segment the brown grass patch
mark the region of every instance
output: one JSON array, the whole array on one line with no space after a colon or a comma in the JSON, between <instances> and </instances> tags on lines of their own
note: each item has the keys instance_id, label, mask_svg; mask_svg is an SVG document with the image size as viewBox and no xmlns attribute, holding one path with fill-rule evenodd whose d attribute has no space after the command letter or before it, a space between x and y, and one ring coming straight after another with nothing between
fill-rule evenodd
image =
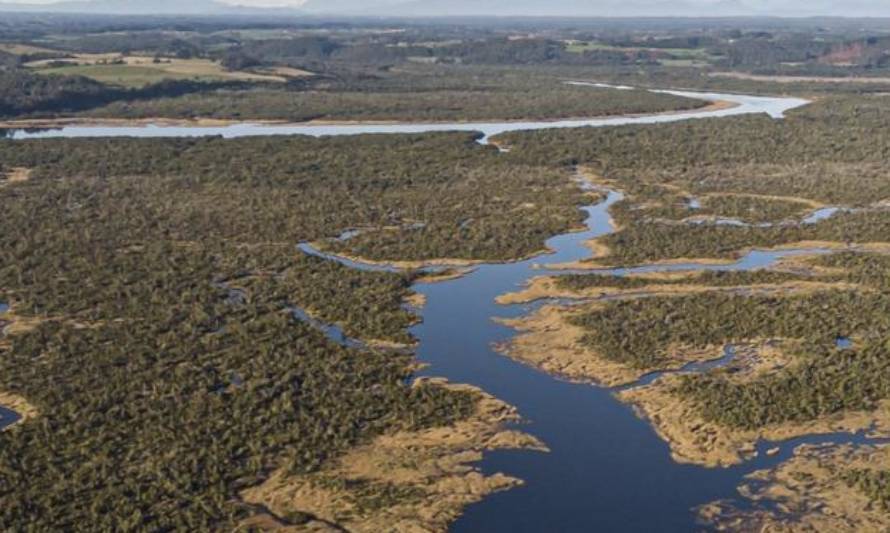
<instances>
[{"instance_id":1,"label":"brown grass patch","mask_svg":"<svg viewBox=\"0 0 890 533\"><path fill-rule=\"evenodd\" d=\"M718 349L693 350L689 349L672 350L673 357L665 362L661 369L636 369L619 362L609 360L580 342L585 333L583 328L571 324L569 320L578 310L561 308L557 306L546 306L532 316L521 319L501 321L505 324L521 332L509 343L498 348L503 354L554 375L581 382L592 382L609 387L631 384L654 370L675 370L691 362L712 360L721 356ZM598 303L583 307L586 311L603 304Z\"/></svg>"},{"instance_id":2,"label":"brown grass patch","mask_svg":"<svg viewBox=\"0 0 890 533\"><path fill-rule=\"evenodd\" d=\"M14 167L7 172L3 180L0 180L0 185L5 185L26 182L30 180L32 173L32 169L21 167Z\"/></svg>"},{"instance_id":3,"label":"brown grass patch","mask_svg":"<svg viewBox=\"0 0 890 533\"><path fill-rule=\"evenodd\" d=\"M830 289L847 289L858 288L858 285L846 283L832 283L816 281L794 281L777 284L761 284L719 287L693 283L687 284L661 284L657 282L683 278L699 273L657 273L635 276L631 278L651 280L651 285L629 289L612 287L594 287L578 291L563 288L558 285L558 277L534 277L526 288L520 291L499 296L496 302L503 305L525 304L544 299L576 299L583 300L633 298L686 295L708 292L736 292L740 291L761 292L793 292L801 294Z\"/></svg>"},{"instance_id":4,"label":"brown grass patch","mask_svg":"<svg viewBox=\"0 0 890 533\"><path fill-rule=\"evenodd\" d=\"M7 52L16 55L25 55L32 54L51 53L55 54L60 52L59 51L41 47L26 44L14 43L2 43L0 46L0 51Z\"/></svg>"},{"instance_id":5,"label":"brown grass patch","mask_svg":"<svg viewBox=\"0 0 890 533\"><path fill-rule=\"evenodd\" d=\"M628 390L618 394L621 400L632 404L640 415L651 422L659 436L670 445L672 456L677 462L696 464L709 467L728 466L739 464L754 455L758 439L782 441L806 435L839 432L855 432L873 429L876 435L890 435L890 402L885 401L873 412L864 411L841 413L808 422L771 425L758 430L742 430L730 428L705 420L694 404L672 393L672 389L679 383L680 375L667 375L648 386Z\"/></svg>"},{"instance_id":6,"label":"brown grass patch","mask_svg":"<svg viewBox=\"0 0 890 533\"><path fill-rule=\"evenodd\" d=\"M355 448L323 471L303 476L293 476L281 469L262 485L243 491L242 496L246 502L264 506L281 517L296 512L307 513L324 522L355 532L402 531L445 531L450 523L458 517L466 505L481 500L485 495L517 486L522 481L500 474L485 476L470 464L481 460L483 450L530 448L544 450L543 445L531 436L503 428L505 423L517 421L520 417L512 407L470 386L446 385L452 389L469 390L481 396L475 415L452 426L416 431L404 431L376 438L369 444ZM369 500L368 493L380 493L385 487L394 495L390 498Z\"/></svg>"},{"instance_id":7,"label":"brown grass patch","mask_svg":"<svg viewBox=\"0 0 890 533\"><path fill-rule=\"evenodd\" d=\"M711 529L722 531L762 531L766 532L791 531L823 531L880 532L890 530L890 515L872 503L865 494L848 486L840 476L847 469L890 470L890 447L871 447L857 448L847 445L830 447L804 445L795 450L795 456L775 469L759 471L747 476L747 482L738 489L743 497L754 502L776 502L772 509L756 508L749 510L740 510L728 501L717 501L698 509L700 519Z\"/></svg>"},{"instance_id":8,"label":"brown grass patch","mask_svg":"<svg viewBox=\"0 0 890 533\"><path fill-rule=\"evenodd\" d=\"M427 296L421 293L413 292L412 294L405 298L405 303L409 306L415 309L421 309L426 306L427 300Z\"/></svg>"},{"instance_id":9,"label":"brown grass patch","mask_svg":"<svg viewBox=\"0 0 890 533\"><path fill-rule=\"evenodd\" d=\"M314 76L314 73L304 70L291 67L276 66L274 67L270 67L254 69L256 72L262 75L271 75L280 77L293 78L309 77Z\"/></svg>"}]
</instances>

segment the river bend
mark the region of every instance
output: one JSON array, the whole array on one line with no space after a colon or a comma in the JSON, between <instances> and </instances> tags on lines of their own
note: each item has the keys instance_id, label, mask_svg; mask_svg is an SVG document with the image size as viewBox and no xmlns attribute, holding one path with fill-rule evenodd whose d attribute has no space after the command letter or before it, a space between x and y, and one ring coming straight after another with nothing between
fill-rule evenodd
<instances>
[{"instance_id":1,"label":"river bend","mask_svg":"<svg viewBox=\"0 0 890 533\"><path fill-rule=\"evenodd\" d=\"M518 532L565 531L596 531L683 532L696 529L694 507L719 499L736 499L741 509L754 504L738 498L736 489L745 474L787 461L796 445L807 443L867 441L863 435L834 435L812 436L781 443L778 454L764 453L776 443L761 442L757 458L739 466L717 470L674 463L667 444L628 406L615 399L615 390L561 380L498 354L493 347L510 340L516 333L494 319L523 317L533 305L498 306L496 297L520 289L531 279L542 274L542 264L570 263L590 257L585 241L613 232L608 210L622 195L612 190L603 202L583 208L587 214L586 231L556 236L546 243L552 254L520 262L479 265L462 278L414 287L428 299L421 313L423 321L410 330L418 340L418 358L429 365L424 374L447 377L451 382L472 384L517 407L526 421L519 428L543 440L552 452L500 451L487 453L479 466L487 474L501 472L524 479L525 486L493 495L470 507L453 526L454 531ZM12 132L13 139L61 137L189 137L217 135L227 138L266 135L351 135L373 133L407 134L440 131L479 131L483 140L510 131L665 123L692 119L763 113L780 120L785 112L808 103L802 99L674 91L661 92L734 105L646 116L536 122L420 124L296 125L235 124L216 127L142 126L66 126L56 130ZM714 269L745 270L767 267L787 255L819 252L815 249L779 252L754 251L735 264L648 266L612 269L605 273L617 275L664 270ZM382 267L326 256L354 268L373 269ZM319 253L307 245L301 246L306 253ZM729 346L725 361L733 355ZM0 425L6 411L0 410Z\"/></svg>"}]
</instances>

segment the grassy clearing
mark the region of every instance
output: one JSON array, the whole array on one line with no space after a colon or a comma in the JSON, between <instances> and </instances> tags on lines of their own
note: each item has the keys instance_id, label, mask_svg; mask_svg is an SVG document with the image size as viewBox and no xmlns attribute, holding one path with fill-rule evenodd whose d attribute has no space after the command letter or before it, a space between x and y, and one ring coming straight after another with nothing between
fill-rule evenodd
<instances>
[{"instance_id":1,"label":"grassy clearing","mask_svg":"<svg viewBox=\"0 0 890 533\"><path fill-rule=\"evenodd\" d=\"M55 54L59 51L46 48L31 45L16 43L0 43L0 51L16 55L38 54L45 53L51 53Z\"/></svg>"},{"instance_id":2,"label":"grassy clearing","mask_svg":"<svg viewBox=\"0 0 890 533\"><path fill-rule=\"evenodd\" d=\"M168 79L191 79L203 81L236 80L284 82L287 77L306 76L307 72L296 69L273 70L266 74L237 71L233 72L224 70L220 64L207 59L163 59L156 63L153 57L137 56L124 57L111 54L79 54L74 59L62 61L71 65L58 66L58 61L38 61L27 64L37 73L49 75L81 75L101 82L130 87L140 87Z\"/></svg>"},{"instance_id":3,"label":"grassy clearing","mask_svg":"<svg viewBox=\"0 0 890 533\"><path fill-rule=\"evenodd\" d=\"M149 67L143 67L123 65L84 65L71 66L42 69L38 72L47 75L78 75L87 77L100 82L134 88L141 87L168 79L186 79L190 77L185 75L173 75L162 70Z\"/></svg>"},{"instance_id":4,"label":"grassy clearing","mask_svg":"<svg viewBox=\"0 0 890 533\"><path fill-rule=\"evenodd\" d=\"M281 76L289 78L295 78L313 76L313 73L305 70L291 67L277 66L273 67L262 67L254 69L255 73L260 75Z\"/></svg>"}]
</instances>

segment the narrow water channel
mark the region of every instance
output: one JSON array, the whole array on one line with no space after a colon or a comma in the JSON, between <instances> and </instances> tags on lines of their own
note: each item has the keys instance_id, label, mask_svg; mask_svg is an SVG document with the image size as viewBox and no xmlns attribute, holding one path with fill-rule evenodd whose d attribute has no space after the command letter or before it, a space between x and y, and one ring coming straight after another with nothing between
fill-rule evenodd
<instances>
[{"instance_id":1,"label":"narrow water channel","mask_svg":"<svg viewBox=\"0 0 890 533\"><path fill-rule=\"evenodd\" d=\"M16 412L1 406L0 407L0 432L7 427L11 426L21 420L21 416Z\"/></svg>"},{"instance_id":2,"label":"narrow water channel","mask_svg":"<svg viewBox=\"0 0 890 533\"><path fill-rule=\"evenodd\" d=\"M493 495L470 507L452 529L457 532L624 531L684 532L697 529L695 507L717 500L733 499L741 510L755 504L738 497L737 488L747 473L774 466L790 458L795 448L802 444L846 443L863 444L876 442L861 434L812 435L780 443L760 442L756 459L732 468L712 469L673 462L668 445L656 435L650 424L613 396L623 388L611 389L561 380L499 354L494 347L513 338L515 331L494 321L498 318L517 318L528 314L540 304L496 305L497 296L521 289L531 279L542 274L558 275L573 271L547 269L546 265L575 262L591 255L585 241L614 232L608 208L624 198L618 191L608 191L605 201L585 207L587 231L557 236L546 243L553 253L521 262L478 266L465 276L454 280L414 286L427 300L420 323L410 331L419 340L418 359L431 365L422 374L446 377L453 382L473 384L517 407L526 420L516 428L533 434L547 444L552 452L506 451L488 452L479 467L488 474L502 472L525 480L525 486ZM817 247L785 250L753 250L734 263L649 265L581 271L616 276L655 272L716 270L735 271L769 268L789 256L830 253ZM304 245L301 250L357 269L393 271L394 267L343 259ZM684 372L703 372L731 363L735 353L733 346L727 346L723 357L715 361L686 365ZM666 373L660 371L646 376L632 386L646 385Z\"/></svg>"},{"instance_id":3,"label":"narrow water channel","mask_svg":"<svg viewBox=\"0 0 890 533\"><path fill-rule=\"evenodd\" d=\"M492 320L497 317L516 318L528 313L532 305L500 306L494 302L499 295L518 290L533 277L541 274L539 262L565 263L587 258L590 252L583 242L613 231L607 209L622 197L613 191L604 202L588 208L588 231L560 236L547 242L554 254L519 263L484 265L458 280L415 287L429 300L423 311L423 322L411 330L419 341L419 359L432 365L424 372L460 383L471 383L517 407L528 422L518 428L544 440L552 452L498 451L486 454L480 468L489 475L500 471L525 480L525 486L491 496L472 506L454 526L453 531L519 532L562 531L688 531L696 529L694 507L719 499L735 498L743 476L753 470L773 466L790 457L794 447L802 443L867 442L863 435L837 434L807 437L779 444L779 454L764 453L777 443L760 442L758 458L743 465L724 469L710 469L673 462L668 446L631 408L615 399L614 390L560 380L496 353L494 346L513 338L515 331ZM784 257L817 250L791 250L780 252L752 252L735 264L647 266L600 271L614 275L682 269L748 270L767 267ZM686 369L704 371L714 365L702 365ZM740 508L750 503L739 501Z\"/></svg>"},{"instance_id":4,"label":"narrow water channel","mask_svg":"<svg viewBox=\"0 0 890 533\"><path fill-rule=\"evenodd\" d=\"M526 421L519 428L536 436L548 445L552 452L500 451L487 453L479 466L486 473L502 472L526 480L523 487L496 494L469 508L452 530L477 532L606 531L684 532L696 529L694 507L719 499L736 498L736 487L747 472L775 465L789 458L795 445L807 443L867 441L863 435L833 435L813 436L782 443L778 454L764 453L776 443L760 442L758 458L739 467L712 470L673 462L667 444L628 406L616 400L614 390L560 380L494 352L494 345L507 341L516 333L493 319L518 317L528 313L532 306L499 306L494 302L497 296L521 289L530 279L543 273L541 265L575 262L590 256L584 241L613 232L607 209L622 197L613 190L605 201L585 208L588 231L557 236L547 243L553 254L517 263L480 265L464 277L440 283L416 285L416 290L426 296L428 302L422 311L423 322L411 329L418 342L418 358L429 365L424 374L449 378L452 382L472 384L517 407ZM799 99L667 91L671 94L734 103L735 107L641 117L619 117L578 121L334 126L238 124L214 128L178 127L71 126L44 132L15 131L12 138L137 136L154 137L220 135L230 137L257 135L350 135L366 133L412 133L461 130L483 132L483 142L491 136L510 131L555 128L594 127L672 122L698 118L764 113L780 119L786 111L808 103ZM817 250L751 253L736 264L648 266L614 269L601 272L616 275L653 271L701 269L744 270L766 267L785 256ZM393 269L326 256L356 269ZM325 256L306 244L301 246L302 251Z\"/></svg>"}]
</instances>

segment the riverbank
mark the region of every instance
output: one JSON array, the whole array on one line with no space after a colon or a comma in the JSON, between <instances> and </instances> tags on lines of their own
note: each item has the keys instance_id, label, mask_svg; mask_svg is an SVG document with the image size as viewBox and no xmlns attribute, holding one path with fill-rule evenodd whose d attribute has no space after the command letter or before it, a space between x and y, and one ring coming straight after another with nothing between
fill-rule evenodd
<instances>
[{"instance_id":1,"label":"riverbank","mask_svg":"<svg viewBox=\"0 0 890 533\"><path fill-rule=\"evenodd\" d=\"M710 370L717 366L727 368L726 378L735 384L749 383L792 368L797 362L785 353L779 339L754 340L735 351L733 357L721 357L722 346L693 349L679 345L666 347L657 367L638 368L608 359L584 342L587 331L575 322L573 318L594 312L607 312L608 300L644 298L668 298L707 293L725 293L805 295L832 290L871 290L853 283L842 281L799 280L779 283L719 287L697 284L689 273L650 272L632 278L652 281L651 285L630 289L598 287L577 291L560 288L556 277L535 277L525 291L499 296L499 304L526 304L541 300L578 300L582 305L548 305L530 316L504 322L520 332L513 341L501 347L501 353L559 377L611 387L624 387L616 393L618 399L632 406L641 417L651 423L656 432L670 447L672 456L677 462L712 467L737 465L754 457L757 443L763 440L778 442L805 436L825 433L871 431L880 436L890 436L890 402L884 402L879 409L872 411L843 412L801 423L792 422L770 425L754 430L735 429L705 420L700 406L674 392L682 380L682 375ZM658 279L689 280L689 284L658 285ZM884 247L873 245L862 247L871 250ZM702 370L688 366L703 363Z\"/></svg>"},{"instance_id":2,"label":"riverbank","mask_svg":"<svg viewBox=\"0 0 890 533\"><path fill-rule=\"evenodd\" d=\"M505 427L520 420L516 409L474 387L449 384L441 379L421 379L416 384L435 382L452 390L477 394L479 399L476 412L469 418L450 426L417 431L405 431L379 437L367 444L351 450L333 464L316 473L303 476L290 475L284 470L277 471L262 485L243 491L242 498L247 502L267 508L280 517L301 513L311 516L313 522L332 525L350 531L371 533L384 530L445 532L466 506L490 494L519 486L523 481L503 474L484 475L471 465L482 458L483 451L521 449L546 452L547 448L534 437Z\"/></svg>"},{"instance_id":3,"label":"riverbank","mask_svg":"<svg viewBox=\"0 0 890 533\"><path fill-rule=\"evenodd\" d=\"M437 284L415 284L414 289L426 296L422 322L410 328L417 341L417 361L429 365L419 372L446 376L452 383L469 383L517 407L527 422L519 429L534 434L535 439L519 441L535 449L543 442L554 448L552 454L495 451L517 449L515 440L502 447L494 436L515 428L486 429L491 439L454 434L458 424L417 432L392 432L348 449L308 476L293 479L280 470L274 478L243 497L273 511L263 517L287 525L315 514L317 523L359 529L381 529L397 524L440 530L467 508L451 527L456 531L612 530L631 523L640 531L668 525L667 530L687 530L692 520L690 509L734 489L739 477L677 466L653 431L608 391L558 380L492 352L491 345L510 339L510 331L491 322L502 310L493 302L497 296L518 288L534 274L537 257L513 263L482 263L461 278ZM584 241L615 228L598 224L600 214L621 197L612 193L606 202L584 208L591 216L585 230L558 235L546 242L554 260L569 261L588 256ZM766 111L773 115L800 104L787 99L739 99L746 104L728 110L727 115ZM354 390L360 399L374 399L379 386L365 387L367 381L353 382L343 377L331 391ZM224 373L219 378L232 394L258 386L246 371L239 371L246 384L239 390ZM261 368L264 377L289 376L305 357L299 353L283 372ZM294 436L262 433L270 424L260 423L251 432L271 443ZM283 404L293 405L292 380L274 384L286 393ZM661 117L664 122L706 116L700 112ZM347 370L369 358L344 355L343 366ZM274 133L270 130L247 128L232 135ZM681 492L675 489L678 475L690 480ZM258 396L254 394L231 398L239 405ZM253 355L246 368L254 368L265 352ZM269 365L282 360L279 353L269 352ZM187 427L200 427L205 418L195 418ZM227 469L238 468L238 461L224 460ZM262 409L263 416L275 416L280 410ZM518 485L520 479L527 483L522 490L504 490ZM111 135L131 136L130 130L116 130ZM501 422L512 425L519 419L507 416ZM600 125L612 125L629 120L619 118ZM186 136L194 132L159 132ZM292 324L283 324L284 332L293 331ZM62 132L58 134L75 136L85 132ZM348 262L344 259L327 255L328 260ZM384 127L374 133L393 132ZM231 353L250 352L241 347ZM86 136L109 132L89 131ZM645 117L632 123L647 123ZM641 518L639 508L648 510ZM360 269L368 265L348 265Z\"/></svg>"},{"instance_id":4,"label":"riverbank","mask_svg":"<svg viewBox=\"0 0 890 533\"><path fill-rule=\"evenodd\" d=\"M259 120L246 121L237 119L185 118L181 119L160 117L137 119L77 117L66 117L64 118L5 120L0 122L0 129L56 129L70 127L209 127L223 127L241 124L272 125L282 125L291 124L287 121Z\"/></svg>"},{"instance_id":5,"label":"riverbank","mask_svg":"<svg viewBox=\"0 0 890 533\"><path fill-rule=\"evenodd\" d=\"M405 121L395 120L342 120L316 119L300 122L286 120L254 119L226 119L202 117L188 118L155 117L143 118L126 118L63 117L48 119L0 120L0 129L54 129L70 127L225 127L242 125L312 127L320 127L377 126L386 127L407 125ZM665 116L671 116L681 113L708 113L729 110L741 105L730 101L709 102L701 99L701 106L684 109L670 110L657 113L645 113L627 114L621 113L590 116L573 116L545 119L528 118L512 119L505 119L494 117L431 121L410 121L412 126L470 125L496 122L504 124L525 124L529 123L544 124L603 120L618 117L635 118Z\"/></svg>"},{"instance_id":6,"label":"riverbank","mask_svg":"<svg viewBox=\"0 0 890 533\"><path fill-rule=\"evenodd\" d=\"M23 397L16 394L0 391L0 406L10 410L17 415L17 419L10 424L0 428L0 431L5 431L29 420L36 418L39 414L38 410Z\"/></svg>"},{"instance_id":7,"label":"riverbank","mask_svg":"<svg viewBox=\"0 0 890 533\"><path fill-rule=\"evenodd\" d=\"M582 327L573 323L573 318L595 310L605 310L609 301L625 299L677 297L687 295L710 293L781 294L809 294L830 289L843 290L859 288L853 284L840 282L798 281L776 284L760 284L719 287L703 285L652 285L635 289L599 287L579 292L556 288L556 277L533 278L530 288L523 291L499 296L496 302L501 305L514 305L527 304L543 300L578 300L580 305L546 305L532 315L498 321L517 331L517 335L509 342L499 345L498 352L555 376L571 380L596 384L605 387L618 387L630 385L653 373L677 371L692 363L705 363L722 358L722 347L693 348L682 346L673 346L665 352L669 354L657 367L638 368L609 359L583 343L586 332Z\"/></svg>"},{"instance_id":8,"label":"riverbank","mask_svg":"<svg viewBox=\"0 0 890 533\"><path fill-rule=\"evenodd\" d=\"M598 255L591 259L546 265L546 269L556 271L565 271L572 270L583 271L624 270L636 268L643 269L656 269L660 267L686 267L690 270L712 267L728 266L739 263L746 257L756 253L776 253L802 251L807 255L816 255L827 252L835 253L845 251L884 253L890 253L890 242L877 242L855 243L832 241L819 241L810 240L787 243L770 247L749 246L732 252L730 257L697 257L693 258L681 257L648 262L637 267L624 267L608 261L602 262L601 259L608 259L609 255ZM606 246L594 240L586 244L592 249L605 251L610 249Z\"/></svg>"},{"instance_id":9,"label":"riverbank","mask_svg":"<svg viewBox=\"0 0 890 533\"><path fill-rule=\"evenodd\" d=\"M701 523L712 530L726 531L890 531L890 515L874 503L865 492L854 486L847 479L852 471L878 472L890 470L890 448L883 446L856 447L851 445L831 446L804 445L797 449L791 459L776 468L758 471L748 476L738 490L747 504L740 507L732 501L717 501L701 507L698 511ZM778 502L774 507L765 503L771 501Z\"/></svg>"},{"instance_id":10,"label":"riverbank","mask_svg":"<svg viewBox=\"0 0 890 533\"><path fill-rule=\"evenodd\" d=\"M718 287L695 283L695 278L689 278L687 273L676 274L660 272L630 276L626 278L641 280L648 284L644 286L630 289L613 287L595 287L578 291L561 287L559 283L559 277L545 276L533 278L527 287L520 291L499 296L497 302L502 305L511 305L526 304L549 299L578 300L598 300L641 297L658 297L709 292L736 292L740 291L763 292L793 291L798 293L833 288L852 288L854 285L817 281L799 281L780 284L759 284ZM679 280L689 279L690 284L659 284L672 279Z\"/></svg>"},{"instance_id":11,"label":"riverbank","mask_svg":"<svg viewBox=\"0 0 890 533\"><path fill-rule=\"evenodd\" d=\"M423 274L419 280L428 283L439 282L457 279L471 273L476 266L499 264L504 265L521 263L537 257L544 256L553 253L553 249L547 248L529 254L523 258L508 260L489 260L453 259L403 260L376 260L354 255L326 250L323 242L304 243L301 249L306 253L319 257L333 260L359 268L374 270L417 271L436 269L443 269L438 272L434 270ZM580 228L569 230L569 233L584 231Z\"/></svg>"},{"instance_id":12,"label":"riverbank","mask_svg":"<svg viewBox=\"0 0 890 533\"><path fill-rule=\"evenodd\" d=\"M13 308L0 306L0 311L6 308L6 312L0 312L0 352L9 347L9 337L31 331L45 320L37 317L22 317L15 314ZM13 418L0 428L0 430L7 430L37 417L39 413L38 409L34 406L24 397L15 393L0 391L0 407L9 410Z\"/></svg>"},{"instance_id":13,"label":"riverbank","mask_svg":"<svg viewBox=\"0 0 890 533\"><path fill-rule=\"evenodd\" d=\"M726 467L740 464L756 456L757 443L764 440L778 442L815 434L868 432L873 436L890 437L890 402L884 402L874 411L845 412L803 423L786 423L770 425L756 430L733 429L705 420L697 405L674 393L687 366L694 363L711 363L725 358L721 346L692 350L678 346L668 351L672 356L656 369L636 369L607 359L582 345L583 329L570 323L570 319L578 310L547 305L531 317L504 322L521 332L509 345L500 347L502 353L558 377L610 387L626 387L617 392L617 399L634 407L639 416L652 425L658 435L669 445L673 459L679 463L713 467ZM796 363L772 339L737 347L733 356L722 363L731 366L734 383L750 382L767 375L772 375Z\"/></svg>"},{"instance_id":14,"label":"riverbank","mask_svg":"<svg viewBox=\"0 0 890 533\"><path fill-rule=\"evenodd\" d=\"M679 462L711 467L726 467L740 464L756 456L756 446L759 441L781 442L808 435L867 432L874 437L890 437L890 402L884 401L877 410L846 412L820 418L809 422L773 424L754 430L742 430L730 428L705 420L697 405L677 395L674 391L682 377L678 375L667 375L655 380L652 384L623 391L618 394L619 399L634 406L641 417L650 422L657 433L670 446L672 457ZM765 368L772 368L771 355L763 358ZM757 345L754 350L767 349Z\"/></svg>"},{"instance_id":15,"label":"riverbank","mask_svg":"<svg viewBox=\"0 0 890 533\"><path fill-rule=\"evenodd\" d=\"M498 351L504 355L527 364L556 377L608 387L615 387L634 383L654 369L636 369L620 363L611 361L594 351L582 346L581 341L585 334L583 328L572 324L569 319L579 311L550 304L529 317L499 321L505 325L520 332L512 341L498 346ZM664 363L659 370L677 370L690 363L714 360L722 356L712 350L686 350L675 352L672 358ZM591 304L588 309L599 304Z\"/></svg>"}]
</instances>

